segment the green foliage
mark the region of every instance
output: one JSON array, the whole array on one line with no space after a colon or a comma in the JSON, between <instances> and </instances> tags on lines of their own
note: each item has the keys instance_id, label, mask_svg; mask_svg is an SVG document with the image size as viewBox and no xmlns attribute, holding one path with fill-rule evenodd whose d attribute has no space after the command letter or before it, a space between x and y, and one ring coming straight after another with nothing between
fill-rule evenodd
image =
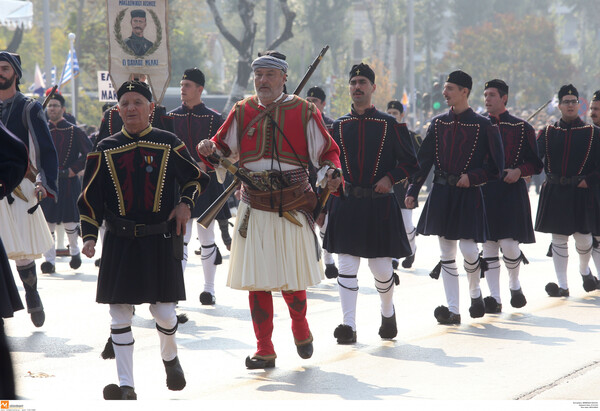
<instances>
[{"instance_id":1,"label":"green foliage","mask_svg":"<svg viewBox=\"0 0 600 411\"><path fill-rule=\"evenodd\" d=\"M559 85L575 81L575 69L568 56L561 53L556 41L554 24L545 17L529 16L518 18L511 14L495 15L494 21L474 27L468 27L457 33L455 40L450 46L438 69L442 72L448 72L459 67L471 75L475 81L470 100L472 106L482 105L483 82L494 78L502 78L510 85L511 93L508 104L514 104L534 106L539 105L551 98Z\"/></svg>"}]
</instances>

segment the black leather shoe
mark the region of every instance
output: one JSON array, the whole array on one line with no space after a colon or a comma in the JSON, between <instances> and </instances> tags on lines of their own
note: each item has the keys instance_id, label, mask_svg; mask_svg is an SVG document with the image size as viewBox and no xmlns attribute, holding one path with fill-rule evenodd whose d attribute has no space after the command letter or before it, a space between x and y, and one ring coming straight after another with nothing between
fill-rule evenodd
<instances>
[{"instance_id":1,"label":"black leather shoe","mask_svg":"<svg viewBox=\"0 0 600 411\"><path fill-rule=\"evenodd\" d=\"M437 307L434 311L434 316L439 324L448 325L459 325L461 322L461 318L460 314L456 314L452 312L446 307L442 305Z\"/></svg>"},{"instance_id":2,"label":"black leather shoe","mask_svg":"<svg viewBox=\"0 0 600 411\"><path fill-rule=\"evenodd\" d=\"M329 279L337 278L339 274L338 270L335 264L325 264L325 276Z\"/></svg>"},{"instance_id":3,"label":"black leather shoe","mask_svg":"<svg viewBox=\"0 0 600 411\"><path fill-rule=\"evenodd\" d=\"M82 262L81 257L79 252L78 254L74 255L71 256L71 259L69 264L72 269L77 269L81 266Z\"/></svg>"},{"instance_id":4,"label":"black leather shoe","mask_svg":"<svg viewBox=\"0 0 600 411\"><path fill-rule=\"evenodd\" d=\"M357 336L356 331L354 331L350 325L340 324L334 331L334 336L337 340L337 344L352 344L357 342Z\"/></svg>"},{"instance_id":5,"label":"black leather shoe","mask_svg":"<svg viewBox=\"0 0 600 411\"><path fill-rule=\"evenodd\" d=\"M497 314L502 312L502 304L498 303L496 299L492 296L488 296L483 300L485 308L485 313Z\"/></svg>"},{"instance_id":6,"label":"black leather shoe","mask_svg":"<svg viewBox=\"0 0 600 411\"><path fill-rule=\"evenodd\" d=\"M403 268L411 268L414 262L415 258L415 254L412 254L404 259L402 263Z\"/></svg>"},{"instance_id":7,"label":"black leather shoe","mask_svg":"<svg viewBox=\"0 0 600 411\"><path fill-rule=\"evenodd\" d=\"M216 299L214 295L213 295L209 292L204 291L200 294L199 299L201 304L204 305L213 305L216 303Z\"/></svg>"},{"instance_id":8,"label":"black leather shoe","mask_svg":"<svg viewBox=\"0 0 600 411\"><path fill-rule=\"evenodd\" d=\"M561 288L555 283L551 282L546 285L545 289L549 296L552 297L568 297L569 295L569 291L570 290Z\"/></svg>"},{"instance_id":9,"label":"black leather shoe","mask_svg":"<svg viewBox=\"0 0 600 411\"><path fill-rule=\"evenodd\" d=\"M392 339L396 337L398 332L397 327L396 321L395 312L391 317L387 317L381 316L382 319L380 328L379 329L379 334L381 338L386 339Z\"/></svg>"},{"instance_id":10,"label":"black leather shoe","mask_svg":"<svg viewBox=\"0 0 600 411\"><path fill-rule=\"evenodd\" d=\"M476 298L471 298L471 305L469 309L470 315L473 318L479 318L484 316L486 311L485 309L485 305L483 299L480 294L480 297Z\"/></svg>"},{"instance_id":11,"label":"black leather shoe","mask_svg":"<svg viewBox=\"0 0 600 411\"><path fill-rule=\"evenodd\" d=\"M275 361L276 355L265 357L255 355L251 357L248 355L245 361L245 364L248 369L260 369L275 368Z\"/></svg>"},{"instance_id":12,"label":"black leather shoe","mask_svg":"<svg viewBox=\"0 0 600 411\"><path fill-rule=\"evenodd\" d=\"M103 396L105 400L137 400L137 396L135 392L133 387L125 386L120 387L115 384L108 384L103 390Z\"/></svg>"},{"instance_id":13,"label":"black leather shoe","mask_svg":"<svg viewBox=\"0 0 600 411\"><path fill-rule=\"evenodd\" d=\"M40 267L42 273L46 274L50 274L55 273L55 265L47 261L46 261L42 263Z\"/></svg>"},{"instance_id":14,"label":"black leather shoe","mask_svg":"<svg viewBox=\"0 0 600 411\"><path fill-rule=\"evenodd\" d=\"M304 359L308 359L311 358L314 350L313 344L314 343L310 342L309 343L297 346L297 352L300 357Z\"/></svg>"},{"instance_id":15,"label":"black leather shoe","mask_svg":"<svg viewBox=\"0 0 600 411\"><path fill-rule=\"evenodd\" d=\"M523 293L521 288L517 289L519 290L510 290L511 294L511 302L510 300L511 306L512 306L516 308L520 308L524 307L527 303L527 301Z\"/></svg>"},{"instance_id":16,"label":"black leather shoe","mask_svg":"<svg viewBox=\"0 0 600 411\"><path fill-rule=\"evenodd\" d=\"M300 357L304 359L306 359L311 358L314 350L313 343L313 338L312 333L309 332L309 336L306 340L300 341L295 341L295 343L297 347L297 352Z\"/></svg>"},{"instance_id":17,"label":"black leather shoe","mask_svg":"<svg viewBox=\"0 0 600 411\"><path fill-rule=\"evenodd\" d=\"M586 292L590 292L597 289L598 288L598 284L599 282L597 278L590 273L588 275L582 276L583 283L583 287Z\"/></svg>"},{"instance_id":18,"label":"black leather shoe","mask_svg":"<svg viewBox=\"0 0 600 411\"><path fill-rule=\"evenodd\" d=\"M173 360L169 361L163 361L165 367L166 375L166 384L169 390L178 391L182 390L186 386L186 382L183 370L182 369L177 355Z\"/></svg>"}]
</instances>

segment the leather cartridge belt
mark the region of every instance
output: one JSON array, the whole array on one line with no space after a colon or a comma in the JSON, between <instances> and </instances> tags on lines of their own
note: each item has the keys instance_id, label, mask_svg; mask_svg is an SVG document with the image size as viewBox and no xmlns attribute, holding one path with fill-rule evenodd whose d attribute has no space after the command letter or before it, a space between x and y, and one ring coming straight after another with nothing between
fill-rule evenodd
<instances>
[{"instance_id":1,"label":"leather cartridge belt","mask_svg":"<svg viewBox=\"0 0 600 411\"><path fill-rule=\"evenodd\" d=\"M170 232L170 225L168 221L155 224L137 224L135 221L122 218L115 216L112 212L106 211L106 225L107 229L118 237L136 238L159 234L165 234Z\"/></svg>"},{"instance_id":2,"label":"leather cartridge belt","mask_svg":"<svg viewBox=\"0 0 600 411\"><path fill-rule=\"evenodd\" d=\"M366 187L354 186L349 183L346 183L344 189L344 197L365 198L380 198L385 197L393 193L393 188L387 193L379 193L375 191L373 187Z\"/></svg>"},{"instance_id":3,"label":"leather cartridge belt","mask_svg":"<svg viewBox=\"0 0 600 411\"><path fill-rule=\"evenodd\" d=\"M546 182L550 184L569 185L577 186L579 183L585 179L585 176L579 176L581 175L571 177L561 176L550 174L546 174Z\"/></svg>"},{"instance_id":4,"label":"leather cartridge belt","mask_svg":"<svg viewBox=\"0 0 600 411\"><path fill-rule=\"evenodd\" d=\"M443 185L456 186L460 178L460 176L455 175L447 173L443 171L437 170L435 170L434 173L433 182L439 184Z\"/></svg>"},{"instance_id":5,"label":"leather cartridge belt","mask_svg":"<svg viewBox=\"0 0 600 411\"><path fill-rule=\"evenodd\" d=\"M316 206L317 202L316 194L311 190L305 191L306 184L303 181L281 189L274 189L270 191L253 190L245 186L244 189L246 193L251 207L262 211L279 212L280 206L282 212L297 210L304 210L311 213Z\"/></svg>"}]
</instances>

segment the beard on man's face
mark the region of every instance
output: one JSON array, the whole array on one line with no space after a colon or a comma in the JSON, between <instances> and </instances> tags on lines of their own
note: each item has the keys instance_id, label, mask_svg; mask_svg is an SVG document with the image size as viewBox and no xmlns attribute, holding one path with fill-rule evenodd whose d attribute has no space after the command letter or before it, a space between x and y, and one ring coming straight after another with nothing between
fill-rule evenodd
<instances>
[{"instance_id":1,"label":"beard on man's face","mask_svg":"<svg viewBox=\"0 0 600 411\"><path fill-rule=\"evenodd\" d=\"M16 74L13 74L13 75L11 78L7 79L4 77L0 76L0 90L6 90L10 88L14 82L16 77Z\"/></svg>"}]
</instances>

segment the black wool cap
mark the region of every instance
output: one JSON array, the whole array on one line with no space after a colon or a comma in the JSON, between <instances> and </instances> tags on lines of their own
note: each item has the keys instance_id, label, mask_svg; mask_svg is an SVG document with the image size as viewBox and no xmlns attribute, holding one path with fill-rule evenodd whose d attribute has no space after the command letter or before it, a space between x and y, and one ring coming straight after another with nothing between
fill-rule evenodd
<instances>
[{"instance_id":1,"label":"black wool cap","mask_svg":"<svg viewBox=\"0 0 600 411\"><path fill-rule=\"evenodd\" d=\"M387 103L387 109L395 109L399 111L402 113L404 112L404 108L401 102L397 100L392 100Z\"/></svg>"},{"instance_id":2,"label":"black wool cap","mask_svg":"<svg viewBox=\"0 0 600 411\"><path fill-rule=\"evenodd\" d=\"M139 81L127 81L123 83L117 92L117 97L119 101L125 93L132 92L136 92L143 95L148 101L152 101L152 92L147 84Z\"/></svg>"},{"instance_id":3,"label":"black wool cap","mask_svg":"<svg viewBox=\"0 0 600 411\"><path fill-rule=\"evenodd\" d=\"M592 99L592 101L600 101L600 90L596 90L598 91L594 92Z\"/></svg>"},{"instance_id":4,"label":"black wool cap","mask_svg":"<svg viewBox=\"0 0 600 411\"><path fill-rule=\"evenodd\" d=\"M485 83L485 89L491 88L495 88L502 92L503 92L508 95L509 88L508 86L503 80L499 79L494 79Z\"/></svg>"},{"instance_id":5,"label":"black wool cap","mask_svg":"<svg viewBox=\"0 0 600 411\"><path fill-rule=\"evenodd\" d=\"M571 84L567 84L569 85L563 85L560 89L558 93L558 98L560 102L564 96L569 95L573 95L579 98L579 95L577 89Z\"/></svg>"},{"instance_id":6,"label":"black wool cap","mask_svg":"<svg viewBox=\"0 0 600 411\"><path fill-rule=\"evenodd\" d=\"M66 102L64 98L60 93L56 92L55 92L52 97L51 100L56 100L60 102L62 108L63 107L64 107Z\"/></svg>"},{"instance_id":7,"label":"black wool cap","mask_svg":"<svg viewBox=\"0 0 600 411\"><path fill-rule=\"evenodd\" d=\"M317 86L314 86L309 89L307 93L307 97L312 97L317 98L324 102L326 100L326 96L325 92L321 88Z\"/></svg>"},{"instance_id":8,"label":"black wool cap","mask_svg":"<svg viewBox=\"0 0 600 411\"><path fill-rule=\"evenodd\" d=\"M201 86L205 86L205 77L202 71L195 67L190 69L185 70L182 80L189 80L194 82Z\"/></svg>"},{"instance_id":9,"label":"black wool cap","mask_svg":"<svg viewBox=\"0 0 600 411\"><path fill-rule=\"evenodd\" d=\"M455 84L459 86L468 88L470 91L472 88L472 79L470 75L466 73L461 70L456 70L448 75L446 82Z\"/></svg>"},{"instance_id":10,"label":"black wool cap","mask_svg":"<svg viewBox=\"0 0 600 411\"><path fill-rule=\"evenodd\" d=\"M141 17L142 18L146 18L146 13L144 10L140 9L135 9L131 11L131 18Z\"/></svg>"},{"instance_id":11,"label":"black wool cap","mask_svg":"<svg viewBox=\"0 0 600 411\"><path fill-rule=\"evenodd\" d=\"M365 77L370 80L371 83L375 84L375 73L368 65L361 62L361 63L357 65L353 65L349 73L349 81L356 76L361 76Z\"/></svg>"}]
</instances>

